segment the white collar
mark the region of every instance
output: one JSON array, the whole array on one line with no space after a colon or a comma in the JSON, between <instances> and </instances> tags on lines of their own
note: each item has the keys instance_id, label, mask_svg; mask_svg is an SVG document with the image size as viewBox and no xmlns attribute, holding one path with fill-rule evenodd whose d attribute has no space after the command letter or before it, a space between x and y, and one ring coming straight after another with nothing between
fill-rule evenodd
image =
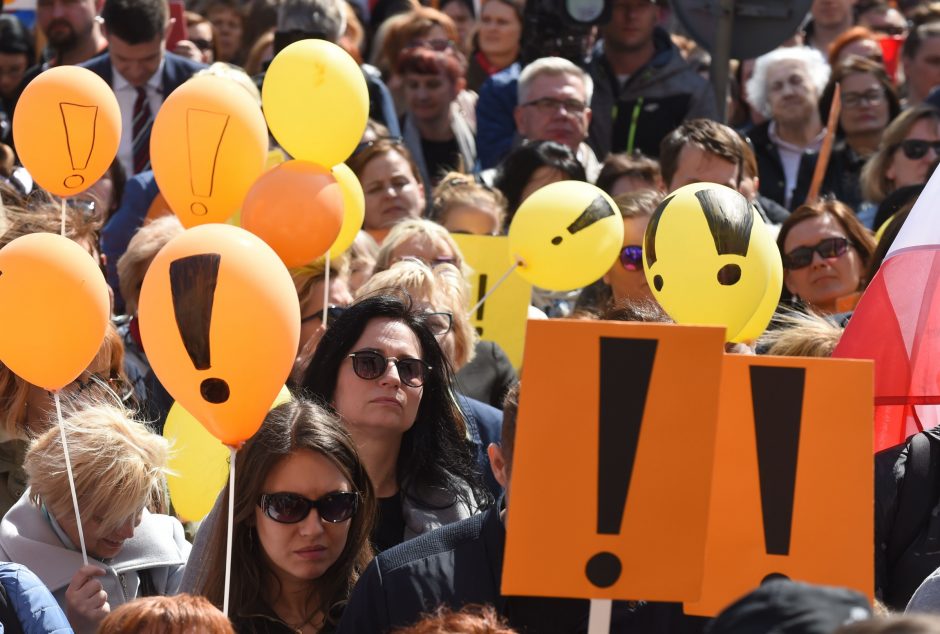
<instances>
[{"instance_id":1,"label":"white collar","mask_svg":"<svg viewBox=\"0 0 940 634\"><path fill-rule=\"evenodd\" d=\"M163 57L156 71L147 82L146 86L149 93L162 93L162 79L165 62L165 57ZM132 86L124 76L114 67L112 62L112 85L115 92L128 90L136 92L136 87Z\"/></svg>"}]
</instances>

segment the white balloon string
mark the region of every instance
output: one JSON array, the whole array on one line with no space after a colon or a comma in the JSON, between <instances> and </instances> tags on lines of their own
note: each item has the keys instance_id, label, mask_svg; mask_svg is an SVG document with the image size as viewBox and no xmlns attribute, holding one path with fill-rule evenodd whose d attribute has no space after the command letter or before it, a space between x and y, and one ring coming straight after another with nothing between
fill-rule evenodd
<instances>
[{"instance_id":1,"label":"white balloon string","mask_svg":"<svg viewBox=\"0 0 940 634\"><path fill-rule=\"evenodd\" d=\"M471 318L476 312L487 300L505 281L517 268L523 264L522 260L517 260L506 272L472 308L469 312Z\"/></svg>"},{"instance_id":2,"label":"white balloon string","mask_svg":"<svg viewBox=\"0 0 940 634\"><path fill-rule=\"evenodd\" d=\"M66 237L66 198L63 197L61 200L61 236Z\"/></svg>"},{"instance_id":3,"label":"white balloon string","mask_svg":"<svg viewBox=\"0 0 940 634\"><path fill-rule=\"evenodd\" d=\"M235 462L237 449L229 446L230 452L229 501L227 515L227 535L226 558L224 586L224 591L223 612L226 617L229 613L230 587L231 577L231 567L233 532L235 489Z\"/></svg>"},{"instance_id":4,"label":"white balloon string","mask_svg":"<svg viewBox=\"0 0 940 634\"><path fill-rule=\"evenodd\" d=\"M67 439L62 416L59 394L57 390L53 393L64 456L70 488L76 522L84 565L88 566L88 560L79 508L77 496L67 443Z\"/></svg>"},{"instance_id":5,"label":"white balloon string","mask_svg":"<svg viewBox=\"0 0 940 634\"><path fill-rule=\"evenodd\" d=\"M322 323L324 328L327 328L329 300L330 280L330 251L328 250L325 256L325 266L324 289L323 312Z\"/></svg>"}]
</instances>

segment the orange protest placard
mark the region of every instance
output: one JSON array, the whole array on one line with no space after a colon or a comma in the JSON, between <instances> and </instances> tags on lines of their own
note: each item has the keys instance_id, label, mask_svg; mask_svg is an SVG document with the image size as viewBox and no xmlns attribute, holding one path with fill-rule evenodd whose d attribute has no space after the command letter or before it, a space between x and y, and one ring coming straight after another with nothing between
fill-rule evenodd
<instances>
[{"instance_id":1,"label":"orange protest placard","mask_svg":"<svg viewBox=\"0 0 940 634\"><path fill-rule=\"evenodd\" d=\"M700 594L724 337L723 328L611 322L553 320L529 322L525 341L524 374L512 467L502 594L663 601L695 600Z\"/></svg>"},{"instance_id":2,"label":"orange protest placard","mask_svg":"<svg viewBox=\"0 0 940 634\"><path fill-rule=\"evenodd\" d=\"M685 604L685 613L712 616L734 600L756 587L769 575L782 575L796 580L853 588L872 596L874 571L872 424L873 418L872 363L864 361L726 355L724 363L702 595L699 601Z\"/></svg>"}]
</instances>

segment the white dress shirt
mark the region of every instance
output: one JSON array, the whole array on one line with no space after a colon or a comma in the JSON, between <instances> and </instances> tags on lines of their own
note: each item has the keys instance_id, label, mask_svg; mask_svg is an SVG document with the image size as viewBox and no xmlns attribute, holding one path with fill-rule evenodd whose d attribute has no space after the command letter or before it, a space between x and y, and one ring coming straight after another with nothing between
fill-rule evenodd
<instances>
[{"instance_id":1,"label":"white dress shirt","mask_svg":"<svg viewBox=\"0 0 940 634\"><path fill-rule=\"evenodd\" d=\"M133 117L134 107L137 97L137 90L117 70L112 67L112 88L116 96L121 113L122 125L122 134L118 150L117 157L123 166L128 177L134 174L133 145ZM145 86L152 115L155 117L164 99L162 87L162 79L165 60L162 60L157 70L150 79Z\"/></svg>"}]
</instances>

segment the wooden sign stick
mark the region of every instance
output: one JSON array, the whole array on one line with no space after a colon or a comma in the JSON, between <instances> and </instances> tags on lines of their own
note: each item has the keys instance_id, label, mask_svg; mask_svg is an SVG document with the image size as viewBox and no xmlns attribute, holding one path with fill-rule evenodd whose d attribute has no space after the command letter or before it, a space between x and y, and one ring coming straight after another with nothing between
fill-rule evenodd
<instances>
[{"instance_id":1,"label":"wooden sign stick","mask_svg":"<svg viewBox=\"0 0 940 634\"><path fill-rule=\"evenodd\" d=\"M820 150L813 177L805 203L810 204L816 202L828 165L841 111L841 85L836 83L827 123L827 131Z\"/></svg>"}]
</instances>

